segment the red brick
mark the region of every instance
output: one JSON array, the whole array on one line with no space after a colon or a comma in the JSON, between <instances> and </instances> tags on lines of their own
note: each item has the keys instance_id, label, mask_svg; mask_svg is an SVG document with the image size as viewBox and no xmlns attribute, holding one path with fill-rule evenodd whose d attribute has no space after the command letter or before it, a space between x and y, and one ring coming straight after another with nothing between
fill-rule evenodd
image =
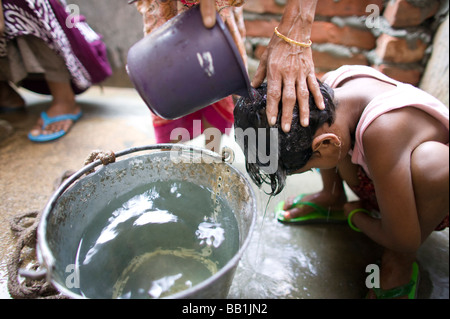
<instances>
[{"instance_id":1,"label":"red brick","mask_svg":"<svg viewBox=\"0 0 450 319\"><path fill-rule=\"evenodd\" d=\"M354 16L352 15L364 16L371 12L366 12L367 5L374 4L380 8L381 13L384 7L383 0L342 0L338 1L334 0L319 0L317 6L315 15L332 17L335 16ZM245 11L257 13L263 13L282 14L284 11L285 5L279 5L273 0L246 0L244 7Z\"/></svg>"},{"instance_id":2,"label":"red brick","mask_svg":"<svg viewBox=\"0 0 450 319\"><path fill-rule=\"evenodd\" d=\"M283 5L279 5L274 1L276 0L246 0L245 2L244 9L245 11L257 13L263 13L282 14L284 11L285 6Z\"/></svg>"},{"instance_id":3,"label":"red brick","mask_svg":"<svg viewBox=\"0 0 450 319\"><path fill-rule=\"evenodd\" d=\"M244 22L246 29L246 36L249 37L270 37L273 35L275 26L278 26L279 22L278 20L273 19L271 20L245 20Z\"/></svg>"},{"instance_id":4,"label":"red brick","mask_svg":"<svg viewBox=\"0 0 450 319\"><path fill-rule=\"evenodd\" d=\"M313 59L315 68L322 71L334 70L343 65L368 65L367 58L362 54L355 54L349 57L334 55L328 52L322 52L313 50Z\"/></svg>"},{"instance_id":5,"label":"red brick","mask_svg":"<svg viewBox=\"0 0 450 319\"><path fill-rule=\"evenodd\" d=\"M386 75L398 81L411 84L417 86L419 83L422 75L422 71L417 68L404 69L394 65L380 64L382 65L372 66L373 67Z\"/></svg>"},{"instance_id":6,"label":"red brick","mask_svg":"<svg viewBox=\"0 0 450 319\"><path fill-rule=\"evenodd\" d=\"M422 8L414 6L405 0L397 0L395 1L389 1L383 14L383 15L391 26L396 28L401 27L407 27L420 25L423 21L432 16L436 13L439 8L439 2L430 0L428 5Z\"/></svg>"},{"instance_id":7,"label":"red brick","mask_svg":"<svg viewBox=\"0 0 450 319\"><path fill-rule=\"evenodd\" d=\"M366 30L362 30L354 28L347 26L341 27L329 22L319 21L314 22L311 34L311 40L315 43L330 43L339 44L347 46L353 46L364 49L369 50L375 47L376 40L374 36L370 31Z\"/></svg>"},{"instance_id":8,"label":"red brick","mask_svg":"<svg viewBox=\"0 0 450 319\"><path fill-rule=\"evenodd\" d=\"M419 39L412 45L406 41L406 39L394 37L387 34L383 34L378 37L377 42L376 54L384 61L392 62L397 63L409 63L418 62L422 60L424 56L427 45L423 41Z\"/></svg>"},{"instance_id":9,"label":"red brick","mask_svg":"<svg viewBox=\"0 0 450 319\"><path fill-rule=\"evenodd\" d=\"M362 30L347 26L341 27L329 22L320 21L316 21L313 25L311 36L311 40L315 43L330 43L339 44L347 46L353 46L367 50L371 50L375 47L376 39L370 31ZM269 38L273 35L275 27L279 24L278 20L273 19L271 20L245 20L246 34L249 37L265 37Z\"/></svg>"},{"instance_id":10,"label":"red brick","mask_svg":"<svg viewBox=\"0 0 450 319\"><path fill-rule=\"evenodd\" d=\"M332 0L319 0L316 9L316 15L332 17L335 16L354 16L352 15L361 16L365 16L371 13L366 11L367 5L377 5L380 9L380 14L383 9L383 0L342 0L338 1Z\"/></svg>"}]
</instances>

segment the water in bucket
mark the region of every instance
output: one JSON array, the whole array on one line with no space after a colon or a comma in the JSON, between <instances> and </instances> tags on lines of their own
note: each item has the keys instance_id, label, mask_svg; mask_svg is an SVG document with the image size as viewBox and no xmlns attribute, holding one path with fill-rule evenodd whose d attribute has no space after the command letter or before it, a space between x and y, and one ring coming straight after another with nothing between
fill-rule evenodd
<instances>
[{"instance_id":1,"label":"water in bucket","mask_svg":"<svg viewBox=\"0 0 450 319\"><path fill-rule=\"evenodd\" d=\"M75 263L79 279L80 293L89 298L162 298L192 287L210 277L228 262L239 250L239 234L237 222L229 205L212 190L186 181L158 181L136 189L125 195L110 201L86 230L79 244Z\"/></svg>"}]
</instances>

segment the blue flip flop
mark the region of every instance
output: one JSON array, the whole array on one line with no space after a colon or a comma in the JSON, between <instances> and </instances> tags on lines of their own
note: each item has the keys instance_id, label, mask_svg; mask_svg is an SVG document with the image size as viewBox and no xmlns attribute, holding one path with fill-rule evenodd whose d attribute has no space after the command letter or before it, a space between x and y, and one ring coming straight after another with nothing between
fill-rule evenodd
<instances>
[{"instance_id":1,"label":"blue flip flop","mask_svg":"<svg viewBox=\"0 0 450 319\"><path fill-rule=\"evenodd\" d=\"M77 114L66 114L53 117L49 117L46 112L41 112L41 117L43 121L42 129L53 123L65 120L71 120L75 123L82 115L82 110ZM42 134L35 136L28 132L28 137L31 141L36 142L47 142L55 140L60 138L65 135L68 131L61 130L50 134Z\"/></svg>"}]
</instances>

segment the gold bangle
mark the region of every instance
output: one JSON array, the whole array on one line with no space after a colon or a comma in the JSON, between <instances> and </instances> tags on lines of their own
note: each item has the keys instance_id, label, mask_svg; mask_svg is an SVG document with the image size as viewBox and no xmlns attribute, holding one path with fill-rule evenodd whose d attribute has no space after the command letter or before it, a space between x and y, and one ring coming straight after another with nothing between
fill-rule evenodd
<instances>
[{"instance_id":1,"label":"gold bangle","mask_svg":"<svg viewBox=\"0 0 450 319\"><path fill-rule=\"evenodd\" d=\"M307 43L303 42L299 42L291 39L283 35L278 31L278 27L275 27L275 33L278 37L291 44L302 47L307 48L308 48L312 45L312 41L310 40L309 39Z\"/></svg>"}]
</instances>

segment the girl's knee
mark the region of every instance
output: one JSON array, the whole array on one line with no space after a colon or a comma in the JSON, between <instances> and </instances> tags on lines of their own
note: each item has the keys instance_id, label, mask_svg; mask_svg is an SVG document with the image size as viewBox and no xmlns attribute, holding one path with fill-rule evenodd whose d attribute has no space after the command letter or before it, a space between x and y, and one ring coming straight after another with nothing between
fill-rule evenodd
<instances>
[{"instance_id":1,"label":"girl's knee","mask_svg":"<svg viewBox=\"0 0 450 319\"><path fill-rule=\"evenodd\" d=\"M449 212L449 149L446 145L435 142L425 142L415 149L411 155L411 169L414 192L415 193L416 205L421 225L422 236L424 241L429 235Z\"/></svg>"},{"instance_id":2,"label":"girl's knee","mask_svg":"<svg viewBox=\"0 0 450 319\"><path fill-rule=\"evenodd\" d=\"M448 193L449 187L449 146L436 142L425 142L420 145L412 152L411 159L411 168L413 183L416 187L422 187L431 192L435 192L435 191Z\"/></svg>"}]
</instances>

